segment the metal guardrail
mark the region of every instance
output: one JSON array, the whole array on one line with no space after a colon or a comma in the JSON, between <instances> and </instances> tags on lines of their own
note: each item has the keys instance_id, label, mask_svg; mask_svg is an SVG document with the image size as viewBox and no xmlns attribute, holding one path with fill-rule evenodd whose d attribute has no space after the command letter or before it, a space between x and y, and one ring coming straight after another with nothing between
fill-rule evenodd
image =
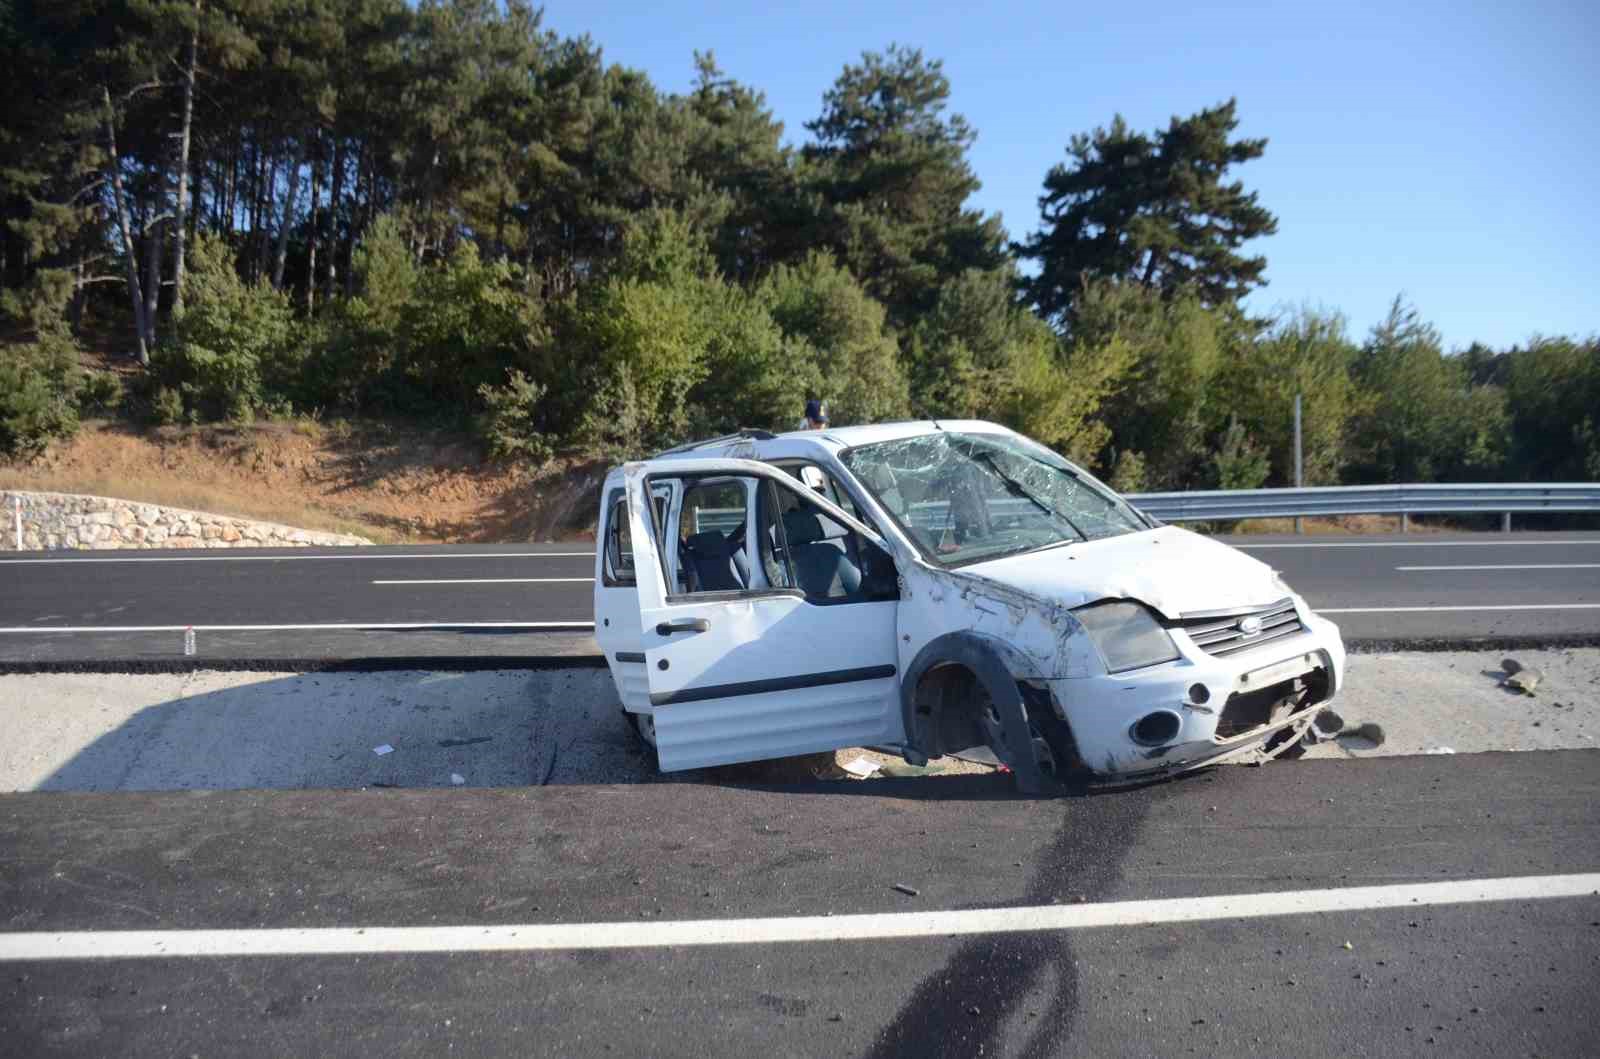
<instances>
[{"instance_id":1,"label":"metal guardrail","mask_svg":"<svg viewBox=\"0 0 1600 1059\"><path fill-rule=\"evenodd\" d=\"M1144 512L1164 522L1204 521L1367 514L1400 515L1404 529L1411 514L1475 513L1501 513L1503 529L1510 530L1510 514L1534 512L1600 512L1600 483L1561 483L1531 484L1505 483L1497 484L1420 484L1230 490L1129 494L1124 498ZM742 508L699 510L697 530L715 529L728 533L744 519ZM946 505L936 502L913 504L909 516L914 525L934 524ZM996 500L993 506L1027 509L1026 501Z\"/></svg>"},{"instance_id":2,"label":"metal guardrail","mask_svg":"<svg viewBox=\"0 0 1600 1059\"><path fill-rule=\"evenodd\" d=\"M1125 499L1153 517L1169 522L1364 514L1396 514L1404 519L1412 514L1490 512L1503 514L1503 527L1509 529L1511 513L1542 512L1600 512L1600 483L1550 483L1546 484L1418 484L1149 493L1129 495Z\"/></svg>"}]
</instances>

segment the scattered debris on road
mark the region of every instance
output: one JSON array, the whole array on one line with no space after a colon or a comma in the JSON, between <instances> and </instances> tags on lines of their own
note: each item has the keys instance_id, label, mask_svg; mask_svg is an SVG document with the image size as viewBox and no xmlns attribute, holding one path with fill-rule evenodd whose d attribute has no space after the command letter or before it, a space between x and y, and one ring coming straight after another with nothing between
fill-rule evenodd
<instances>
[{"instance_id":1,"label":"scattered debris on road","mask_svg":"<svg viewBox=\"0 0 1600 1059\"><path fill-rule=\"evenodd\" d=\"M392 745L385 743L373 748L374 754L378 756L385 756L395 751Z\"/></svg>"},{"instance_id":2,"label":"scattered debris on road","mask_svg":"<svg viewBox=\"0 0 1600 1059\"><path fill-rule=\"evenodd\" d=\"M870 761L864 757L858 756L842 764L841 768L847 773L860 779L868 779L881 770L881 766L876 762Z\"/></svg>"},{"instance_id":3,"label":"scattered debris on road","mask_svg":"<svg viewBox=\"0 0 1600 1059\"><path fill-rule=\"evenodd\" d=\"M458 773L452 773L450 777L452 785L457 786L465 785L466 781L465 777Z\"/></svg>"},{"instance_id":4,"label":"scattered debris on road","mask_svg":"<svg viewBox=\"0 0 1600 1059\"><path fill-rule=\"evenodd\" d=\"M453 748L489 742L493 741L493 736L484 735L461 738L449 738L438 741L437 745L442 748Z\"/></svg>"},{"instance_id":5,"label":"scattered debris on road","mask_svg":"<svg viewBox=\"0 0 1600 1059\"><path fill-rule=\"evenodd\" d=\"M892 886L893 889L908 896L915 897L920 895L920 891L917 889L908 885L897 883Z\"/></svg>"},{"instance_id":6,"label":"scattered debris on road","mask_svg":"<svg viewBox=\"0 0 1600 1059\"><path fill-rule=\"evenodd\" d=\"M1532 697L1536 688L1543 679L1543 674L1538 670L1524 666L1514 659L1507 658L1502 661L1501 666L1507 675L1502 682L1503 686Z\"/></svg>"}]
</instances>

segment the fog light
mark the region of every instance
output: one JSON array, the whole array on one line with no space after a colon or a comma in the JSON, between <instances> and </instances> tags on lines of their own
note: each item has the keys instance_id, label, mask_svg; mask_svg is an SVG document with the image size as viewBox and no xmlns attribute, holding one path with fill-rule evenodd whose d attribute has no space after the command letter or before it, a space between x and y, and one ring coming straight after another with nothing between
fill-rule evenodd
<instances>
[{"instance_id":1,"label":"fog light","mask_svg":"<svg viewBox=\"0 0 1600 1059\"><path fill-rule=\"evenodd\" d=\"M1181 727L1181 718L1174 712L1166 710L1159 710L1146 715L1137 721L1130 730L1130 737L1137 743L1147 746L1158 746L1171 742L1177 735Z\"/></svg>"}]
</instances>

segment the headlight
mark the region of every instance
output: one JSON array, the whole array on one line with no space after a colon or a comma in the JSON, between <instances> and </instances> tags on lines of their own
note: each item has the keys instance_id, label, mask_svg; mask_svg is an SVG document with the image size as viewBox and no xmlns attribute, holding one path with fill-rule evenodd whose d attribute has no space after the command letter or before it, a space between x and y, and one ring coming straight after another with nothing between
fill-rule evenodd
<instances>
[{"instance_id":1,"label":"headlight","mask_svg":"<svg viewBox=\"0 0 1600 1059\"><path fill-rule=\"evenodd\" d=\"M1120 601L1094 605L1073 612L1084 627L1099 650L1110 672L1119 672L1175 660L1181 657L1172 639L1145 607L1133 602Z\"/></svg>"}]
</instances>

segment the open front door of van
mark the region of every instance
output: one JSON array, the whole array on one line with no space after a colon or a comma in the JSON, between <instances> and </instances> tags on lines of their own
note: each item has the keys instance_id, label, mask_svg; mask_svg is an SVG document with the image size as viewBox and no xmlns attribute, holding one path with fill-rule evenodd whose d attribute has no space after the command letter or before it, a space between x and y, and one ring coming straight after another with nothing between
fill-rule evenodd
<instances>
[{"instance_id":1,"label":"open front door of van","mask_svg":"<svg viewBox=\"0 0 1600 1059\"><path fill-rule=\"evenodd\" d=\"M895 642L898 593L893 565L872 530L776 468L751 460L669 459L629 464L625 474L646 670L660 768L667 771L823 751L848 746L901 740ZM663 519L646 498L671 481L672 504Z\"/></svg>"}]
</instances>

